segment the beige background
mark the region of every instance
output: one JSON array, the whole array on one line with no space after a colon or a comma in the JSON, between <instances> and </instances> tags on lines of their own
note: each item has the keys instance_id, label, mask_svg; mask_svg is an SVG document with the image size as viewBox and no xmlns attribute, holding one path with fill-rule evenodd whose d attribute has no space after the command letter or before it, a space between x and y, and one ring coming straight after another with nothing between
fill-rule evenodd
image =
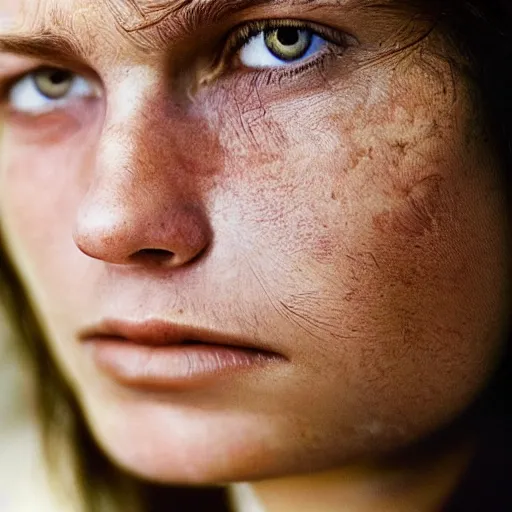
<instances>
[{"instance_id":1,"label":"beige background","mask_svg":"<svg viewBox=\"0 0 512 512\"><path fill-rule=\"evenodd\" d=\"M12 338L9 334L3 318L0 313L0 512L64 512L51 497L42 467L38 442L28 398L28 376L15 357Z\"/></svg>"}]
</instances>

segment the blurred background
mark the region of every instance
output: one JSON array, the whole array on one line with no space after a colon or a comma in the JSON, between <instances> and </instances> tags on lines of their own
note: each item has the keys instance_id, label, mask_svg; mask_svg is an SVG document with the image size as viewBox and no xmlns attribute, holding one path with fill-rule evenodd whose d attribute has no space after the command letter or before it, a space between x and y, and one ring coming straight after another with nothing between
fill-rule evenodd
<instances>
[{"instance_id":1,"label":"blurred background","mask_svg":"<svg viewBox=\"0 0 512 512\"><path fill-rule=\"evenodd\" d=\"M65 511L52 494L44 471L35 424L34 409L30 397L30 376L16 356L13 340L0 310L0 512L71 512L67 506Z\"/></svg>"}]
</instances>

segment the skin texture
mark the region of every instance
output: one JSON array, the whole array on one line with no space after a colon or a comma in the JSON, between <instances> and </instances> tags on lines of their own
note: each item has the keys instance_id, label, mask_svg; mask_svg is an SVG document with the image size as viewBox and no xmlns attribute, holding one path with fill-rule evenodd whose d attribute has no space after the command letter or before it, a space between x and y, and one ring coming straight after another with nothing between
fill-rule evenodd
<instances>
[{"instance_id":1,"label":"skin texture","mask_svg":"<svg viewBox=\"0 0 512 512\"><path fill-rule=\"evenodd\" d=\"M191 0L181 0L172 2L155 0L131 0L127 2L122 0L107 0L106 4L109 6L113 17L119 26L126 32L136 32L161 23L174 12L178 11L182 8L192 3Z\"/></svg>"},{"instance_id":2,"label":"skin texture","mask_svg":"<svg viewBox=\"0 0 512 512\"><path fill-rule=\"evenodd\" d=\"M194 11L165 7L166 2L140 2L131 15L119 2L101 3L84 0L0 0L3 31L9 34L53 33L69 36L83 57L58 61L0 53L0 76L26 72L42 64L64 65L97 83L98 96L36 118L11 111L4 99L0 178L0 222L13 258L36 307L54 355L82 405L98 442L115 461L143 477L169 482L208 483L270 478L310 471L325 471L383 456L445 426L471 404L495 367L506 329L508 280L508 222L499 164L480 117L472 85L428 20L412 19L412 10L355 1L310 6L291 2L240 7L198 1ZM224 379L208 388L156 397L116 386L97 370L76 338L80 330L109 316L134 320L156 318L248 338L284 356L287 362ZM241 69L216 62L224 35L242 22L263 18L304 19L350 33L348 49L335 51L319 65L298 73Z\"/></svg>"}]
</instances>

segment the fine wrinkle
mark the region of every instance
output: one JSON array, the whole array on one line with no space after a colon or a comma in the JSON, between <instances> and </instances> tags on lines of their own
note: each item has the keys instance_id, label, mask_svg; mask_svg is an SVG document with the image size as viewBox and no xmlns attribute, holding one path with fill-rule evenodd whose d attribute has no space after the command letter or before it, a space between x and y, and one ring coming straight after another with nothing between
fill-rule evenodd
<instances>
[{"instance_id":1,"label":"fine wrinkle","mask_svg":"<svg viewBox=\"0 0 512 512\"><path fill-rule=\"evenodd\" d=\"M401 204L390 210L378 215L374 219L375 226L383 231L391 230L395 232L415 237L422 236L428 233L435 233L440 223L448 215L449 209L443 189L444 179L438 175L430 175L408 189L400 190L399 194L402 198Z\"/></svg>"},{"instance_id":2,"label":"fine wrinkle","mask_svg":"<svg viewBox=\"0 0 512 512\"><path fill-rule=\"evenodd\" d=\"M176 0L172 1L166 0L107 0L107 4L117 24L126 32L131 32L154 26L161 22L169 15L186 7L194 1L192 0Z\"/></svg>"}]
</instances>

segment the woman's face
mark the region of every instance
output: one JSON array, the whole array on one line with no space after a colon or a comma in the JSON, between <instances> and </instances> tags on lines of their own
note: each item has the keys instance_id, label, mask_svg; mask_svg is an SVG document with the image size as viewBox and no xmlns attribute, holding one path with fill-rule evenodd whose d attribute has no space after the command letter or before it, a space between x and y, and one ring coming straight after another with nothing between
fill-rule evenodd
<instances>
[{"instance_id":1,"label":"woman's face","mask_svg":"<svg viewBox=\"0 0 512 512\"><path fill-rule=\"evenodd\" d=\"M97 440L118 463L143 476L166 481L209 482L241 480L332 468L404 445L442 427L466 408L486 383L496 363L508 313L505 297L509 286L506 210L500 167L474 100L473 89L432 24L403 2L351 0L283 1L141 0L137 2L82 0L1 0L0 74L3 92L0 185L1 226L15 264L35 304L55 358L77 396ZM171 345L186 339L209 341L210 345ZM252 353L214 345L251 345Z\"/></svg>"}]
</instances>

